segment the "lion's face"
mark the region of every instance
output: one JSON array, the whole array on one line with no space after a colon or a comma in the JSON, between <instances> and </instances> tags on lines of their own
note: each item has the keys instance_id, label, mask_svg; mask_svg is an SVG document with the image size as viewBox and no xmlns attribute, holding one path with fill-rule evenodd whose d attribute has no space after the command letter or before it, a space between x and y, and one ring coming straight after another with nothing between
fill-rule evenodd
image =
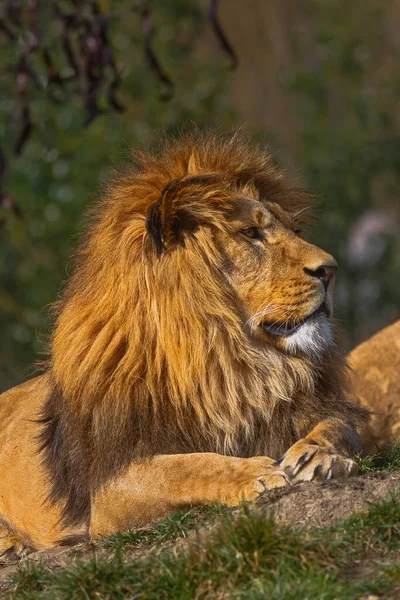
<instances>
[{"instance_id":1,"label":"lion's face","mask_svg":"<svg viewBox=\"0 0 400 600\"><path fill-rule=\"evenodd\" d=\"M337 264L332 256L301 238L292 219L281 207L273 203L262 203L249 199L240 199L228 218L229 228L217 234L218 242L226 256L227 274L245 307L248 317L246 327L257 339L277 346L281 349L292 353L319 354L332 343L331 319L332 313L332 287Z\"/></svg>"},{"instance_id":2,"label":"lion's face","mask_svg":"<svg viewBox=\"0 0 400 600\"><path fill-rule=\"evenodd\" d=\"M192 271L190 267L213 253L212 247L216 244L219 264L217 277L223 276L238 298L246 332L259 342L276 346L282 351L296 354L319 355L333 343L331 319L332 315L332 287L337 265L333 257L303 239L298 228L302 221L296 217L303 210L284 209L280 203L268 200L274 193L263 193L250 183L243 186L236 186L221 173L189 176L172 182L165 187L157 203L153 204L147 214L146 227L163 270L163 253L172 254L177 247L181 248L180 256L186 256L189 278ZM191 253L189 239L197 241L202 250ZM208 278L206 264L203 277Z\"/></svg>"}]
</instances>

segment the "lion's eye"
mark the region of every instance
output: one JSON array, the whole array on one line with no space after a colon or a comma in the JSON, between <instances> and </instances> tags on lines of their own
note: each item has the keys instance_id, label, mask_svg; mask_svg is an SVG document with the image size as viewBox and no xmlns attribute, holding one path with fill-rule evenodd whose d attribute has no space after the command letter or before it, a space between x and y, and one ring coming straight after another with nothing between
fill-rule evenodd
<instances>
[{"instance_id":1,"label":"lion's eye","mask_svg":"<svg viewBox=\"0 0 400 600\"><path fill-rule=\"evenodd\" d=\"M301 228L297 228L299 229L294 229L294 233L297 235L302 235L303 231Z\"/></svg>"},{"instance_id":2,"label":"lion's eye","mask_svg":"<svg viewBox=\"0 0 400 600\"><path fill-rule=\"evenodd\" d=\"M246 237L250 239L260 240L264 240L264 235L262 230L257 227L253 226L252 227L248 227L241 230L241 233Z\"/></svg>"}]
</instances>

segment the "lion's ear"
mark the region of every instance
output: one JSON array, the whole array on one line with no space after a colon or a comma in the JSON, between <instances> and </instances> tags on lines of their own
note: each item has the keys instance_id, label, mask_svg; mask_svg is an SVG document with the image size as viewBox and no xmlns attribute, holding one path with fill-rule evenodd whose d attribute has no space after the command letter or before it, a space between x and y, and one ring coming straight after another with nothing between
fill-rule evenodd
<instances>
[{"instance_id":1,"label":"lion's ear","mask_svg":"<svg viewBox=\"0 0 400 600\"><path fill-rule=\"evenodd\" d=\"M146 230L158 255L160 255L165 251L183 243L184 234L194 232L198 227L198 222L191 213L189 207L185 207L174 201L174 191L172 187L168 187L163 193L157 202L152 205L148 210L146 217Z\"/></svg>"},{"instance_id":2,"label":"lion's ear","mask_svg":"<svg viewBox=\"0 0 400 600\"><path fill-rule=\"evenodd\" d=\"M198 175L200 171L200 162L199 155L196 149L193 149L190 157L188 163L187 172L189 176Z\"/></svg>"},{"instance_id":3,"label":"lion's ear","mask_svg":"<svg viewBox=\"0 0 400 600\"><path fill-rule=\"evenodd\" d=\"M147 232L158 255L161 255L165 249L163 238L162 216L161 213L161 203L162 197L157 202L150 206L147 212L146 219L145 223Z\"/></svg>"}]
</instances>

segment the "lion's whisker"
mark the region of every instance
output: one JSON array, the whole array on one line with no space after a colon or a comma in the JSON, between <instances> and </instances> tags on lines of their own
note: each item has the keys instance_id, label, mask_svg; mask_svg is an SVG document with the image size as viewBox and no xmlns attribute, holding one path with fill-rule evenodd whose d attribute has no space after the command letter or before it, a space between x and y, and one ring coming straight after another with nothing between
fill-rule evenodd
<instances>
[{"instance_id":1,"label":"lion's whisker","mask_svg":"<svg viewBox=\"0 0 400 600\"><path fill-rule=\"evenodd\" d=\"M295 218L304 212L308 210L311 210L311 207L309 206L307 206L300 209L293 214L291 215L293 219Z\"/></svg>"},{"instance_id":2,"label":"lion's whisker","mask_svg":"<svg viewBox=\"0 0 400 600\"><path fill-rule=\"evenodd\" d=\"M276 307L272 304L268 304L264 309L260 310L254 314L246 321L244 326L246 327L250 324L252 328L253 328L258 325L257 321L268 314L270 314L276 311Z\"/></svg>"}]
</instances>

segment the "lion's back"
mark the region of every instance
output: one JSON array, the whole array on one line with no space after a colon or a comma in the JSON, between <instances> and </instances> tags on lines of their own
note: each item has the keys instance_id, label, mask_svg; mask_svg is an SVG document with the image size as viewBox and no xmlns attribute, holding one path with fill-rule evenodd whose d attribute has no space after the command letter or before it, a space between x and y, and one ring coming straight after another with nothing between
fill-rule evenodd
<instances>
[{"instance_id":1,"label":"lion's back","mask_svg":"<svg viewBox=\"0 0 400 600\"><path fill-rule=\"evenodd\" d=\"M371 409L375 414L373 421L373 433L368 450L375 451L374 444L381 446L387 445L393 437L399 437L400 433L400 320L390 326L385 328L370 339L356 347L349 356L349 362L352 369L351 379L353 392L360 403Z\"/></svg>"},{"instance_id":2,"label":"lion's back","mask_svg":"<svg viewBox=\"0 0 400 600\"><path fill-rule=\"evenodd\" d=\"M40 425L37 421L41 414L43 404L48 388L48 375L43 375L15 387L0 395L0 524L8 530L15 533L29 531L31 536L24 544L39 547L48 547L53 539L60 535L60 529L57 523L60 515L58 508L49 506L45 501L50 491L48 477L43 466L41 454L38 452Z\"/></svg>"},{"instance_id":3,"label":"lion's back","mask_svg":"<svg viewBox=\"0 0 400 600\"><path fill-rule=\"evenodd\" d=\"M1 424L0 439L9 435L9 428L14 426L15 420L22 419L37 419L40 415L47 389L48 381L48 375L42 375L18 385L0 394L0 420Z\"/></svg>"}]
</instances>

